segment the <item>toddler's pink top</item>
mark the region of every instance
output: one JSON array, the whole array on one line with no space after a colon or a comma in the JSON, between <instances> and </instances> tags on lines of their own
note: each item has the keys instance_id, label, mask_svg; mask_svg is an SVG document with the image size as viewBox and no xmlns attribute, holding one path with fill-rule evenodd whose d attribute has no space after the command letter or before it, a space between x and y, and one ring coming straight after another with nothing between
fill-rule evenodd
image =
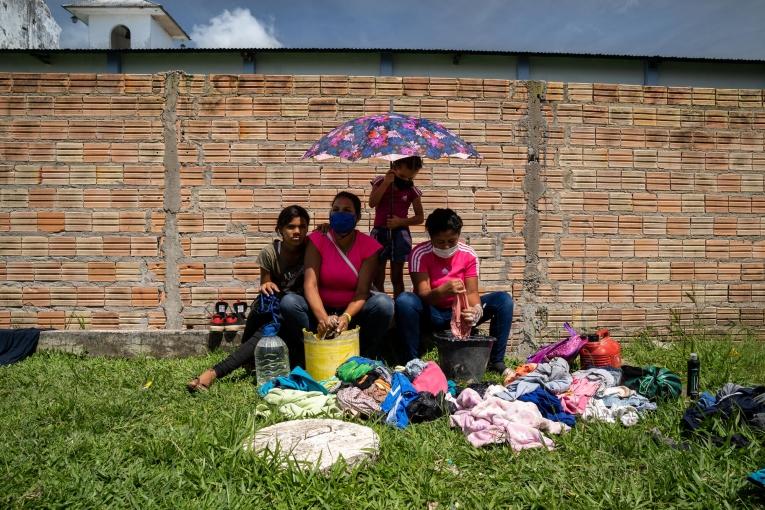
<instances>
[{"instance_id":1,"label":"toddler's pink top","mask_svg":"<svg viewBox=\"0 0 765 510\"><path fill-rule=\"evenodd\" d=\"M318 277L318 287L320 296L325 307L344 309L351 301L355 294L358 278L341 256L338 250L328 236L332 235L331 231L326 234L316 231L308 235L308 239L315 245L321 256L321 262ZM382 246L373 238L356 230L354 243L346 256L359 273L363 261L377 252Z\"/></svg>"},{"instance_id":2,"label":"toddler's pink top","mask_svg":"<svg viewBox=\"0 0 765 510\"><path fill-rule=\"evenodd\" d=\"M471 277L478 277L479 271L479 265L477 255L471 247L461 242L458 243L458 250L451 258L444 259L435 255L432 250L432 245L430 240L417 245L409 255L409 273L427 273L432 290L449 281L457 279L463 281ZM436 303L437 308L448 308L452 306L455 296L449 296Z\"/></svg>"},{"instance_id":3,"label":"toddler's pink top","mask_svg":"<svg viewBox=\"0 0 765 510\"><path fill-rule=\"evenodd\" d=\"M394 183L391 183L384 193L378 204L375 208L374 227L386 227L387 218L394 216L401 218L407 218L410 205L418 198L422 196L421 190L415 186L408 189L400 190L396 187ZM373 189L383 184L384 176L378 176L371 181Z\"/></svg>"}]
</instances>

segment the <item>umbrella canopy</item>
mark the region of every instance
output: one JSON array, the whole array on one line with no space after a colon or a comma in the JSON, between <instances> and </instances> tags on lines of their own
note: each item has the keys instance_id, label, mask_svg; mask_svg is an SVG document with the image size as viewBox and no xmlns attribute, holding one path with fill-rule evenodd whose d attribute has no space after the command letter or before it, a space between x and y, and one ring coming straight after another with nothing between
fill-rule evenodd
<instances>
[{"instance_id":1,"label":"umbrella canopy","mask_svg":"<svg viewBox=\"0 0 765 510\"><path fill-rule=\"evenodd\" d=\"M317 161L336 157L352 161L369 158L377 158L392 161L412 156L418 156L430 159L439 159L443 157L456 157L464 159L481 157L473 146L435 121L392 113L365 116L347 122L337 127L317 141L304 155L303 159L314 157Z\"/></svg>"}]
</instances>

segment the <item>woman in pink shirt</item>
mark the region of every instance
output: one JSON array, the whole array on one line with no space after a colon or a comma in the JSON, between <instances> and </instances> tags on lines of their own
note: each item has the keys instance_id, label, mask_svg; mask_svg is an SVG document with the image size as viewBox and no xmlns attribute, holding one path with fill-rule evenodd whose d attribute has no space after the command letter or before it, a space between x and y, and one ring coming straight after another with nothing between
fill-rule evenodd
<instances>
[{"instance_id":1,"label":"woman in pink shirt","mask_svg":"<svg viewBox=\"0 0 765 510\"><path fill-rule=\"evenodd\" d=\"M459 240L463 222L457 213L450 209L434 209L428 217L425 224L430 240L416 246L410 254L409 269L415 292L405 292L398 296L395 302L396 321L399 338L403 341L406 359L418 358L419 352L421 323L433 330L449 329L452 316L452 306L458 294L466 293L468 305L461 313L461 321L474 326L490 320L490 335L496 338L491 354L488 369L502 373L505 369L504 358L512 321L513 301L507 292L493 292L480 296L478 290L479 265L477 256L471 247Z\"/></svg>"},{"instance_id":2,"label":"woman in pink shirt","mask_svg":"<svg viewBox=\"0 0 765 510\"><path fill-rule=\"evenodd\" d=\"M383 293L371 292L371 283L377 268L377 257L382 245L366 234L362 233L355 228L361 216L361 202L357 196L348 192L340 192L333 198L329 221L330 227L326 234L318 231L309 234L305 256L304 297L297 294L285 295L280 304L283 321L280 332L287 339L302 338L302 329L315 329L320 337L339 333L357 325L361 327L360 336L361 351L364 356L375 358L378 354L380 342L392 320L394 307L392 299Z\"/></svg>"}]
</instances>

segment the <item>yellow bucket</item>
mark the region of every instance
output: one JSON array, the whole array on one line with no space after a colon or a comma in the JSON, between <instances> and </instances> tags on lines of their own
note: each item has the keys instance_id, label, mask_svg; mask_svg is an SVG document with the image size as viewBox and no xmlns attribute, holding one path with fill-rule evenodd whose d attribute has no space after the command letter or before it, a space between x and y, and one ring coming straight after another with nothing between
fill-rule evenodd
<instances>
[{"instance_id":1,"label":"yellow bucket","mask_svg":"<svg viewBox=\"0 0 765 510\"><path fill-rule=\"evenodd\" d=\"M359 339L359 327L342 332L338 337L327 340L319 340L313 332L303 329L306 369L311 376L318 381L330 378L335 375L337 367L349 358L360 354Z\"/></svg>"}]
</instances>

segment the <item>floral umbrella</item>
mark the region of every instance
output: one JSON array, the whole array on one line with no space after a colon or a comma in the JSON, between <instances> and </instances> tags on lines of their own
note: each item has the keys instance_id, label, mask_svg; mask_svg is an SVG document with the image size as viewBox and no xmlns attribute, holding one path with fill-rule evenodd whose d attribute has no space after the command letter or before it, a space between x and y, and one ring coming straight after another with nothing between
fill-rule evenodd
<instances>
[{"instance_id":1,"label":"floral umbrella","mask_svg":"<svg viewBox=\"0 0 765 510\"><path fill-rule=\"evenodd\" d=\"M360 117L340 125L317 141L303 156L303 159L314 157L317 161L336 157L352 161L369 158L375 158L393 161L406 157L415 156L431 159L439 159L443 157L456 157L464 159L481 157L473 146L438 123L430 120L392 113L387 113Z\"/></svg>"}]
</instances>

